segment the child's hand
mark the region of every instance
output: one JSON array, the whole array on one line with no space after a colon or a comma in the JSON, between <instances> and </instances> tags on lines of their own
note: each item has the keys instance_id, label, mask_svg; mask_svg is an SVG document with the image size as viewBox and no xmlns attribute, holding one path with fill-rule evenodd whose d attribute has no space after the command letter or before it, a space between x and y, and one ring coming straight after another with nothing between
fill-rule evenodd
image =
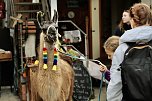
<instances>
[{"instance_id":1,"label":"child's hand","mask_svg":"<svg viewBox=\"0 0 152 101\"><path fill-rule=\"evenodd\" d=\"M103 64L101 64L100 67L100 72L106 72L107 71L107 67Z\"/></svg>"}]
</instances>

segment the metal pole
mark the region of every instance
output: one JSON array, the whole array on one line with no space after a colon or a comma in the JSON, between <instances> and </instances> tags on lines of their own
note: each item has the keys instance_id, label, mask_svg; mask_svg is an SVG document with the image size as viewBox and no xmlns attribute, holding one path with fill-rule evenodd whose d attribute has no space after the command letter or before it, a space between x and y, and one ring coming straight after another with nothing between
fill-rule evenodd
<instances>
[{"instance_id":1,"label":"metal pole","mask_svg":"<svg viewBox=\"0 0 152 101\"><path fill-rule=\"evenodd\" d=\"M20 36L20 47L21 49L20 50L21 54L20 52L21 57L20 55L21 61L21 74L20 72L21 78L20 77L21 83L21 87L22 97L22 101L27 101L27 96L26 95L27 91L26 86L26 73L24 68L24 64L23 57L24 59L23 52L23 32L22 34L23 31L22 26L23 22L19 22L20 34L19 32ZM25 75L25 76L24 77L24 75Z\"/></svg>"},{"instance_id":2,"label":"metal pole","mask_svg":"<svg viewBox=\"0 0 152 101\"><path fill-rule=\"evenodd\" d=\"M87 38L87 34L82 30L73 22L70 20L61 20L63 21L58 21L59 23L63 22L64 23L70 23L76 27L85 37L85 58L88 59L88 46L87 41L88 43Z\"/></svg>"}]
</instances>

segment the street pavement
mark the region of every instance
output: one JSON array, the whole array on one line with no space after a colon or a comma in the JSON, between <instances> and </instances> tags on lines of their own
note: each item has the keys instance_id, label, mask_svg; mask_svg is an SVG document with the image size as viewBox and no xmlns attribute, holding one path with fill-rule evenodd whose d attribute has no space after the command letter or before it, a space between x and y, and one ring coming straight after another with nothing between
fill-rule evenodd
<instances>
[{"instance_id":1,"label":"street pavement","mask_svg":"<svg viewBox=\"0 0 152 101\"><path fill-rule=\"evenodd\" d=\"M4 87L2 87L0 101L20 101L19 97L15 95L10 91L10 87L8 86ZM94 88L95 98L90 100L91 101L99 101L98 98L99 100L99 92L100 88L98 87L92 87ZM101 88L103 89L101 90L102 92L101 91L100 101L107 101L106 100L106 87L105 86Z\"/></svg>"}]
</instances>

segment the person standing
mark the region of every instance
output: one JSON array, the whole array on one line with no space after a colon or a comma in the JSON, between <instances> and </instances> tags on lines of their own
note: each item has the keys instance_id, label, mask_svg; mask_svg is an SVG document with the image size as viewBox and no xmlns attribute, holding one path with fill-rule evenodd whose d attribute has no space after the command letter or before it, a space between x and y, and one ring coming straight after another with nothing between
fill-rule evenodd
<instances>
[{"instance_id":1,"label":"person standing","mask_svg":"<svg viewBox=\"0 0 152 101\"><path fill-rule=\"evenodd\" d=\"M111 78L107 88L107 101L126 101L123 97L122 88L121 71L117 69L121 68L120 67L120 65L124 59L124 55L126 50L127 50L129 46L126 44L129 42L133 42L137 43L142 42L150 42L148 41L152 40L152 15L150 7L148 5L141 3L137 3L132 6L129 11L130 13L131 21L130 19L132 29L128 30L121 36L119 41L119 45L114 54L112 60L112 65L110 69L110 76Z\"/></svg>"},{"instance_id":2,"label":"person standing","mask_svg":"<svg viewBox=\"0 0 152 101\"><path fill-rule=\"evenodd\" d=\"M125 31L130 30L128 29L132 29L131 28L130 22L131 18L129 14L129 10L124 10L122 14L122 18L119 24L115 30L114 31L113 35L121 37Z\"/></svg>"}]
</instances>

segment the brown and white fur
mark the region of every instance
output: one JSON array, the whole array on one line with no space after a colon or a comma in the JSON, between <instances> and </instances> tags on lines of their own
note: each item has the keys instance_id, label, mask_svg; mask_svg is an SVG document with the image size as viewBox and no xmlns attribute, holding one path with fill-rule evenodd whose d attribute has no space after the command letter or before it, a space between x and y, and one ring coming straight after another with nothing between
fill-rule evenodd
<instances>
[{"instance_id":1,"label":"brown and white fur","mask_svg":"<svg viewBox=\"0 0 152 101\"><path fill-rule=\"evenodd\" d=\"M48 28L47 26L47 32L46 30L41 32L40 36L40 40L39 57L39 63L37 72L31 76L35 76L36 77L31 77L31 91L32 101L68 101L72 101L73 88L74 84L74 72L70 64L69 64L65 61L59 57L58 56L58 61L57 65L58 69L56 70L52 70L54 57L54 49L56 42L56 36L57 32L54 26L54 24L50 24ZM47 49L48 59L47 64L48 68L47 69L43 69L43 52L44 42L45 44Z\"/></svg>"}]
</instances>

